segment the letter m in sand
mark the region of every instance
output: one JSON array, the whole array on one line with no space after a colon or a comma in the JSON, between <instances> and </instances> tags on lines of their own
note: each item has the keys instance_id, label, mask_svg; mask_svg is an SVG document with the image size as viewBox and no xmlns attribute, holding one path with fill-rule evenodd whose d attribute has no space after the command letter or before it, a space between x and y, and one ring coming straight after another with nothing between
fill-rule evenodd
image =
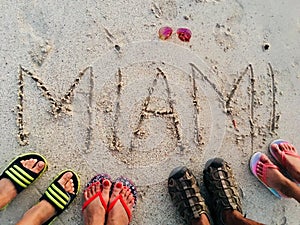
<instances>
[{"instance_id":1,"label":"letter m in sand","mask_svg":"<svg viewBox=\"0 0 300 225\"><path fill-rule=\"evenodd\" d=\"M88 115L87 134L87 139L86 144L88 149L89 148L91 132L91 120L92 115L91 108L93 97L94 78L93 73L92 67L88 67L81 71L72 83L66 92L61 97L57 97L56 93L51 93L51 92L40 78L34 73L30 71L22 66L20 65L18 75L18 95L17 116L18 138L20 145L27 145L29 142L29 131L25 126L26 124L24 118L25 88L25 77L29 77L36 83L38 88L42 93L46 100L50 101L51 107L50 112L55 118L62 113L67 113L71 112L71 105L74 99L74 93L77 86L78 86L84 75L89 76L89 89L87 92L88 99L87 108Z\"/></svg>"}]
</instances>

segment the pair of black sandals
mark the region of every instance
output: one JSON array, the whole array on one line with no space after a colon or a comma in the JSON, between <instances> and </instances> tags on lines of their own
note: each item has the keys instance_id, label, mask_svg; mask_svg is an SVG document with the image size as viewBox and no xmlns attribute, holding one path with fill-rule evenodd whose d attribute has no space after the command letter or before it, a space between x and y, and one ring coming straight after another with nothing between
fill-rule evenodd
<instances>
[{"instance_id":1,"label":"pair of black sandals","mask_svg":"<svg viewBox=\"0 0 300 225\"><path fill-rule=\"evenodd\" d=\"M185 166L175 168L171 173L168 180L168 187L169 193L173 202L180 214L189 225L192 221L200 218L202 214L206 215L211 223L214 222L221 225L225 224L222 218L223 211L229 209L238 211L242 214L241 202L239 192L238 186L236 182L231 168L227 162L220 158L215 158L208 161L203 172L204 183L209 195L211 205L210 210L201 194L199 185L193 173ZM211 219L213 214L214 220Z\"/></svg>"}]
</instances>

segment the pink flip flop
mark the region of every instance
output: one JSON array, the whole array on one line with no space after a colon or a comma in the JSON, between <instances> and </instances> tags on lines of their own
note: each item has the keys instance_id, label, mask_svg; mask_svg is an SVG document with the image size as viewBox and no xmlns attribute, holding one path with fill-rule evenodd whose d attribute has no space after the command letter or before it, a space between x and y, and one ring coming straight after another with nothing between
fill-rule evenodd
<instances>
[{"instance_id":1,"label":"pink flip flop","mask_svg":"<svg viewBox=\"0 0 300 225\"><path fill-rule=\"evenodd\" d=\"M259 152L257 152L253 154L250 160L250 169L254 176L270 191L278 198L280 199L284 197L286 197L285 196L274 189L268 186L266 181L267 177L267 171L265 171L269 168L279 169L276 165L269 163L264 164L263 167L263 176L261 180L257 174L257 167L263 153Z\"/></svg>"},{"instance_id":2,"label":"pink flip flop","mask_svg":"<svg viewBox=\"0 0 300 225\"><path fill-rule=\"evenodd\" d=\"M286 155L289 155L300 159L300 155L299 155L296 150L295 152L290 150L282 150L281 159L275 153L274 149L272 147L273 144L277 144L279 147L279 144L283 143L287 143L290 144L289 142L282 139L278 139L276 140L275 140L269 144L269 151L270 153L279 165L286 169ZM300 186L300 182L297 181L293 179L291 175L286 171L287 174L286 175L292 180L299 186Z\"/></svg>"},{"instance_id":3,"label":"pink flip flop","mask_svg":"<svg viewBox=\"0 0 300 225\"><path fill-rule=\"evenodd\" d=\"M296 152L288 150L282 150L281 159L280 161L278 157L275 153L273 148L272 147L273 144L277 144L279 147L279 144L283 143L287 143L290 144L290 143L286 141L281 139L277 139L270 143L269 147L269 151L274 158L277 162L277 163L281 165L285 168L286 166L286 155L294 156L295 157L300 159L300 155Z\"/></svg>"}]
</instances>

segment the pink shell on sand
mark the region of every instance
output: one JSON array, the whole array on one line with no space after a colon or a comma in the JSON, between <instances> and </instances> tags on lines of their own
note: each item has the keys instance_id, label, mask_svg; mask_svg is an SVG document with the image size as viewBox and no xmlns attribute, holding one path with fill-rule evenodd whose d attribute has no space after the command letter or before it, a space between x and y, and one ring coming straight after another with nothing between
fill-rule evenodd
<instances>
[{"instance_id":1,"label":"pink shell on sand","mask_svg":"<svg viewBox=\"0 0 300 225\"><path fill-rule=\"evenodd\" d=\"M172 34L173 31L171 27L165 26L167 27L162 27L160 28L158 34L159 32L159 38L163 40L165 40L169 38Z\"/></svg>"},{"instance_id":2,"label":"pink shell on sand","mask_svg":"<svg viewBox=\"0 0 300 225\"><path fill-rule=\"evenodd\" d=\"M178 28L177 31L178 38L182 41L187 42L189 42L190 39L192 34L191 30L187 28Z\"/></svg>"}]
</instances>

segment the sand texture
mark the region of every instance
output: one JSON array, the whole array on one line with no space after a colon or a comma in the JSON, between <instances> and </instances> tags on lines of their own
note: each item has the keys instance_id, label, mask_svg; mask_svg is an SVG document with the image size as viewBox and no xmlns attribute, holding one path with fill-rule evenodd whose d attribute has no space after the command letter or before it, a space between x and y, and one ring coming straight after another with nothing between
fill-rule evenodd
<instances>
[{"instance_id":1,"label":"sand texture","mask_svg":"<svg viewBox=\"0 0 300 225\"><path fill-rule=\"evenodd\" d=\"M193 171L202 186L204 164L209 158L222 157L231 164L242 192L243 210L249 218L271 225L299 225L300 204L291 199L277 200L249 171L249 159L254 152L261 151L268 154L268 145L273 139L284 138L300 148L299 126L300 116L300 4L299 0L255 1L239 0L151 0L81 1L77 0L53 1L12 1L2 0L0 4L0 69L0 122L2 126L0 138L0 163L1 172L14 156L31 151L35 151L45 156L49 163L49 169L41 178L17 197L0 215L0 225L15 224L27 209L36 203L54 176L63 169L69 168L77 171L81 179L81 190L93 175L104 172L110 174L114 179L121 175L129 177L136 183L139 194L138 204L131 225L180 225L184 223L173 206L167 191L167 178L173 168L184 164ZM83 224L81 209L83 199L81 193L73 204L52 225L74 225ZM175 33L178 27L187 27L193 32L190 42L181 42ZM171 38L163 41L158 38L158 29L168 25L175 31Z\"/></svg>"}]
</instances>

